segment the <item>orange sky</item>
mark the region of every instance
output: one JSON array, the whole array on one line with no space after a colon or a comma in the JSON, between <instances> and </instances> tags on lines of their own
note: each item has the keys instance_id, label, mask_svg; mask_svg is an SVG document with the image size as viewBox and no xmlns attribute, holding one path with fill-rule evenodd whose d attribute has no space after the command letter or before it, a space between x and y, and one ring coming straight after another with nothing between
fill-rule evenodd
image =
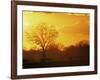
<instances>
[{"instance_id":1,"label":"orange sky","mask_svg":"<svg viewBox=\"0 0 100 80\"><path fill-rule=\"evenodd\" d=\"M56 39L55 42L58 44L65 45L63 46L68 46L73 45L79 42L80 41L84 40L88 40L89 42L89 14L84 14L72 13L74 14L70 13L56 13L52 12L54 13L38 12L24 11L23 14L23 48L28 49L28 50L34 48L34 49L38 47L40 47L34 43L33 45L27 38L25 34L24 36L25 32L29 31L28 32L32 29L30 28L34 29L37 28L35 27L41 23L46 23L52 25L53 25L53 26L59 33L59 34Z\"/></svg>"}]
</instances>

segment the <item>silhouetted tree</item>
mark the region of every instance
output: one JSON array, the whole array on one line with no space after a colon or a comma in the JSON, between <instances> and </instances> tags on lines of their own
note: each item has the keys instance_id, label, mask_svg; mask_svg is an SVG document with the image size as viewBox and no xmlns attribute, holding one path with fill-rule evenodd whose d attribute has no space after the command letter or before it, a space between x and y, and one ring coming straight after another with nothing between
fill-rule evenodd
<instances>
[{"instance_id":1,"label":"silhouetted tree","mask_svg":"<svg viewBox=\"0 0 100 80\"><path fill-rule=\"evenodd\" d=\"M46 50L46 49L54 40L57 36L58 32L49 25L45 24L47 23L41 23L43 24L39 24L36 28L36 29L35 33L31 34L34 35L29 38L29 39L41 47L43 56L43 59L45 59L46 54L45 56ZM29 33L28 32L28 34L29 34Z\"/></svg>"}]
</instances>

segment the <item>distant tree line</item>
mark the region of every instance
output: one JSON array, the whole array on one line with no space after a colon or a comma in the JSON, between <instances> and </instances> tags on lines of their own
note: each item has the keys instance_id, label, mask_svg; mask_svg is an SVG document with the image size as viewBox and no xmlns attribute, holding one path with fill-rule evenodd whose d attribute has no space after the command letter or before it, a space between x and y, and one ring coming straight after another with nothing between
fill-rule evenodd
<instances>
[{"instance_id":1,"label":"distant tree line","mask_svg":"<svg viewBox=\"0 0 100 80\"><path fill-rule=\"evenodd\" d=\"M53 44L49 46L46 50L45 59L44 63L42 59L43 57L41 51L42 50L33 50L27 51L23 50L23 66L27 65L25 66L30 67L34 67L34 64L39 64L41 64L42 62L42 66L46 67L45 66L48 62L48 66L78 66L85 65L89 65L89 45L86 41L82 41L78 43L79 44L68 46L70 47L66 47L62 50L61 51L58 47L58 45ZM37 65L37 66L35 65L35 67L42 67L41 66L41 65ZM30 66L27 66L28 65Z\"/></svg>"}]
</instances>

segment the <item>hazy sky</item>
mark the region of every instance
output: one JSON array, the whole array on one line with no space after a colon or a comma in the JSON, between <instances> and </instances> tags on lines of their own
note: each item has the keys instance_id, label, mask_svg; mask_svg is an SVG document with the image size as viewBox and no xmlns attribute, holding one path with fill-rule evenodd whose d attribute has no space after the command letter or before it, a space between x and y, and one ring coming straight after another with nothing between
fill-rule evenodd
<instances>
[{"instance_id":1,"label":"hazy sky","mask_svg":"<svg viewBox=\"0 0 100 80\"><path fill-rule=\"evenodd\" d=\"M59 34L56 39L57 40L55 40L57 44L58 44L58 43L62 45L67 46L73 45L79 42L79 41L88 40L89 42L89 14L84 14L72 13L74 14L70 13L56 13L52 12L54 13L38 12L34 12L24 11L23 14L23 47L27 49L36 48L37 45L35 43L34 45L31 43L29 41L25 35L24 36L25 32L29 31L27 32L29 32L31 28L35 29L40 23L46 23L50 25L53 25L53 29L54 27L59 33Z\"/></svg>"}]
</instances>

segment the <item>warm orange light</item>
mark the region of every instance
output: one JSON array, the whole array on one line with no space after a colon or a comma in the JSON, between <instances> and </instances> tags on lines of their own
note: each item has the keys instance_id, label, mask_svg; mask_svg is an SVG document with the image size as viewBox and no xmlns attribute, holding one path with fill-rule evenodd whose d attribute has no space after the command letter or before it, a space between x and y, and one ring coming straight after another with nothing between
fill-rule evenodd
<instances>
[{"instance_id":1,"label":"warm orange light","mask_svg":"<svg viewBox=\"0 0 100 80\"><path fill-rule=\"evenodd\" d=\"M56 13L52 12L54 13L38 12L24 11L23 14L23 48L27 50L34 49L39 49L39 46L34 43L34 44L30 42L27 38L25 34L25 32L30 31L32 28L35 32L35 28L36 28L38 24L42 23L46 23L50 25L54 25L53 26L59 33L59 34L56 39L56 41L55 39L56 44L60 44L64 46L67 46L74 45L80 41L84 40L88 40L89 42L89 14L85 14L73 13L74 14L70 13Z\"/></svg>"}]
</instances>

